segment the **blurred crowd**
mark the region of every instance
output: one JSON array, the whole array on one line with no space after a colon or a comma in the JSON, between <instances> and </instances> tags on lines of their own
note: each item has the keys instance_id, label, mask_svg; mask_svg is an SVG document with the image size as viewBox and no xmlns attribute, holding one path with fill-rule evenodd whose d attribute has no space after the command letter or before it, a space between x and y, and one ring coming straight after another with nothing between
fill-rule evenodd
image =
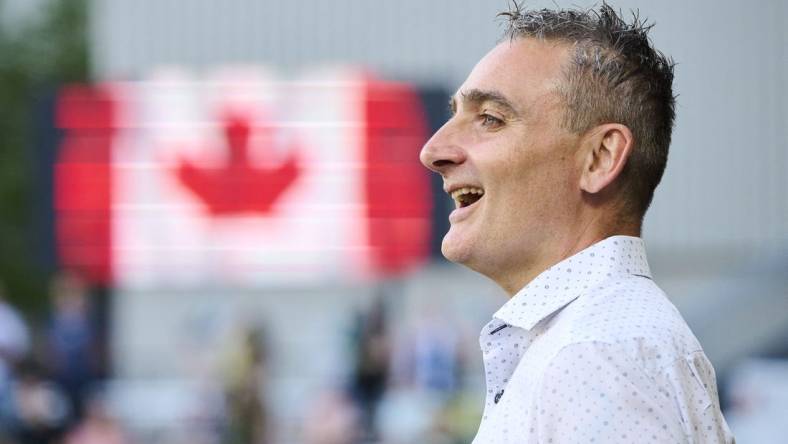
<instances>
[{"instance_id":1,"label":"blurred crowd","mask_svg":"<svg viewBox=\"0 0 788 444\"><path fill-rule=\"evenodd\" d=\"M59 442L66 443L104 443L111 444L124 442L119 429L106 413L102 400L101 385L106 369L100 325L89 296L89 290L80 278L70 273L61 273L54 277L50 286L51 299L50 312L41 322L30 323L8 300L4 286L0 285L0 442L25 444Z\"/></svg>"},{"instance_id":2,"label":"blurred crowd","mask_svg":"<svg viewBox=\"0 0 788 444\"><path fill-rule=\"evenodd\" d=\"M0 283L0 444L458 444L471 442L480 421L483 391L475 331L467 331L438 303L426 301L418 308L403 303L401 296L390 292L366 299L325 332L344 345L344 351L326 350L326 356L304 356L296 366L321 366L320 362L333 361L340 365L318 382L288 373L296 369L286 359L284 338L253 310L219 316L216 326L199 316L200 322L184 324L183 333L191 339L167 353L173 368L189 370L178 375L151 370L149 376L133 376L113 367L109 356L124 356L119 344L108 340L111 299L99 289L91 288L75 274L59 273L50 281L47 310L37 316L22 312L9 301L17 300ZM751 437L771 436L775 418L783 414L788 387L784 361L751 361L720 386L730 388L733 409L726 411L737 431Z\"/></svg>"},{"instance_id":3,"label":"blurred crowd","mask_svg":"<svg viewBox=\"0 0 788 444\"><path fill-rule=\"evenodd\" d=\"M69 443L88 443L99 442L111 444L123 442L119 432L102 408L100 383L104 377L106 365L103 350L103 336L99 331L100 325L85 284L73 273L60 273L53 278L50 287L51 298L50 313L39 323L30 323L8 301L5 288L0 284L0 441L23 444L58 442Z\"/></svg>"},{"instance_id":4,"label":"blurred crowd","mask_svg":"<svg viewBox=\"0 0 788 444\"><path fill-rule=\"evenodd\" d=\"M265 329L251 323L239 323L226 347L218 351L217 371L210 374L214 380L201 385L187 419L178 433L151 435L132 420L134 409L156 411L155 406L130 402L128 406L118 405L117 382L108 365L105 317L94 293L76 274L62 273L52 278L50 312L37 322L26 318L10 302L0 286L0 444L122 444L158 442L167 443L244 444L284 443L327 444L398 443L422 442L448 444L469 442L478 423L477 399L468 399L463 389L465 358L461 344L461 333L447 326L436 313L425 313L406 334L395 330L385 299L380 298L352 317L346 335L349 350L344 381L329 381L331 388L310 398L295 424L282 424L270 408L269 360L274 358Z\"/></svg>"},{"instance_id":5,"label":"blurred crowd","mask_svg":"<svg viewBox=\"0 0 788 444\"><path fill-rule=\"evenodd\" d=\"M403 333L392 328L391 316L385 298L379 298L367 310L359 313L351 329L350 342L353 358L347 385L326 393L314 404L304 420L304 443L309 444L410 443L455 444L471 442L479 421L478 400L468 395L464 384L466 356L460 342L466 339L461 332L439 317L438 311L424 313L413 328Z\"/></svg>"}]
</instances>

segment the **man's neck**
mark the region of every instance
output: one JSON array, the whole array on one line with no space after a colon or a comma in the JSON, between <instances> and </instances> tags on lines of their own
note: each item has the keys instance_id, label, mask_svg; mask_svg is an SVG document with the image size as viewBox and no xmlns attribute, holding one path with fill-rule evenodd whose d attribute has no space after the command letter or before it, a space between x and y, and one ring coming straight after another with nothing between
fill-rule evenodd
<instances>
[{"instance_id":1,"label":"man's neck","mask_svg":"<svg viewBox=\"0 0 788 444\"><path fill-rule=\"evenodd\" d=\"M547 250L541 253L535 261L522 267L517 271L511 272L494 280L502 287L510 297L514 295L544 271L550 267L609 237L617 235L624 235L636 237L640 237L641 231L640 226L629 225L599 230L585 229L575 235L571 235L555 240L554 245L546 246Z\"/></svg>"}]
</instances>

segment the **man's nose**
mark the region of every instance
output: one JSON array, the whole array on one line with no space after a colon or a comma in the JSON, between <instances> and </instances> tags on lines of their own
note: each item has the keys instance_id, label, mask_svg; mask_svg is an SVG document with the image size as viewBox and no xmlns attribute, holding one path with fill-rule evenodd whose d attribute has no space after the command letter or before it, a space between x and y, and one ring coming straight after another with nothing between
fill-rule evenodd
<instances>
[{"instance_id":1,"label":"man's nose","mask_svg":"<svg viewBox=\"0 0 788 444\"><path fill-rule=\"evenodd\" d=\"M423 147L420 153L420 162L427 168L444 176L448 170L455 166L462 164L466 159L466 153L457 142L447 123L432 136Z\"/></svg>"}]
</instances>

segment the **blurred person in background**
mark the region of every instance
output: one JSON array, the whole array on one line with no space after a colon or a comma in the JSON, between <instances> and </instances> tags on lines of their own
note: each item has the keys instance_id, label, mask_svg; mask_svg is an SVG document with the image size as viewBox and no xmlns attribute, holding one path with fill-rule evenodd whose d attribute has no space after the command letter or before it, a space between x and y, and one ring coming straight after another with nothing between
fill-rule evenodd
<instances>
[{"instance_id":1,"label":"blurred person in background","mask_svg":"<svg viewBox=\"0 0 788 444\"><path fill-rule=\"evenodd\" d=\"M269 442L270 433L268 417L265 402L262 396L265 391L266 368L266 353L265 336L262 329L254 328L244 325L240 330L236 343L230 347L230 352L226 358L225 381L225 391L227 402L227 414L228 418L227 431L224 441L227 444L263 444Z\"/></svg>"},{"instance_id":2,"label":"blurred person in background","mask_svg":"<svg viewBox=\"0 0 788 444\"><path fill-rule=\"evenodd\" d=\"M17 309L10 304L6 298L6 290L4 284L0 281L0 399L6 391L13 377L13 372L16 365L25 355L28 351L30 346L30 336L27 324Z\"/></svg>"},{"instance_id":3,"label":"blurred person in background","mask_svg":"<svg viewBox=\"0 0 788 444\"><path fill-rule=\"evenodd\" d=\"M464 372L464 358L461 345L465 336L451 317L437 306L430 305L421 312L416 321L415 327L407 329L405 336L396 340L391 364L392 372L391 382L381 409L381 420L384 424L384 438L397 442L423 441L436 443L454 440L467 443L471 438L458 429L467 423L466 418L462 417L463 401L462 379Z\"/></svg>"},{"instance_id":4,"label":"blurred person in background","mask_svg":"<svg viewBox=\"0 0 788 444\"><path fill-rule=\"evenodd\" d=\"M68 399L70 406L72 424L79 422L82 417L85 397L98 376L98 353L96 332L91 313L91 309L87 286L76 274L64 272L55 276L51 284L52 312L46 331L48 364L53 378L63 389Z\"/></svg>"},{"instance_id":5,"label":"blurred person in background","mask_svg":"<svg viewBox=\"0 0 788 444\"><path fill-rule=\"evenodd\" d=\"M391 348L385 301L382 296L378 296L368 312L359 315L356 324L354 335L355 360L353 370L350 391L360 413L362 428L366 440L376 440L379 435L377 420L378 408L388 386Z\"/></svg>"},{"instance_id":6,"label":"blurred person in background","mask_svg":"<svg viewBox=\"0 0 788 444\"><path fill-rule=\"evenodd\" d=\"M494 280L510 297L480 334L487 388L483 417L474 443L659 442L734 442L720 410L714 370L683 318L652 279L641 235L642 220L665 168L674 119L673 62L651 46L648 26L635 15L629 23L605 3L597 10L526 10L516 4L501 16L508 22L504 38L479 62L451 100L452 118L422 147L421 163L443 177L444 189L456 202L441 249L447 259L464 265Z\"/></svg>"},{"instance_id":7,"label":"blurred person in background","mask_svg":"<svg viewBox=\"0 0 788 444\"><path fill-rule=\"evenodd\" d=\"M439 313L433 312L426 315L419 323L413 335L410 350L413 367L413 380L418 387L444 400L450 398L458 388L461 369L460 342L459 331L448 326L452 324L440 319Z\"/></svg>"},{"instance_id":8,"label":"blurred person in background","mask_svg":"<svg viewBox=\"0 0 788 444\"><path fill-rule=\"evenodd\" d=\"M1 443L10 426L12 412L10 410L12 385L15 379L15 368L28 351L30 347L30 336L28 326L19 312L6 299L6 289L3 282L0 282L0 441Z\"/></svg>"}]
</instances>

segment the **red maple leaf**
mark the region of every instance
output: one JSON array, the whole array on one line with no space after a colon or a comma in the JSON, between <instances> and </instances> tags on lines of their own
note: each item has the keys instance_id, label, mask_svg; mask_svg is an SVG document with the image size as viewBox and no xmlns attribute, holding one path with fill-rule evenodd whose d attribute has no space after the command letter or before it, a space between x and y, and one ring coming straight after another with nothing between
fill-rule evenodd
<instances>
[{"instance_id":1,"label":"red maple leaf","mask_svg":"<svg viewBox=\"0 0 788 444\"><path fill-rule=\"evenodd\" d=\"M180 181L203 201L212 215L234 215L246 213L268 214L272 206L298 177L301 171L298 164L295 146L290 146L288 158L278 166L271 168L256 167L250 164L249 157L251 128L248 119L233 114L224 120L224 129L227 146L229 150L229 160L226 165L216 168L199 167L186 160L181 161L177 173ZM274 143L274 131L269 125L260 129L260 139Z\"/></svg>"}]
</instances>

